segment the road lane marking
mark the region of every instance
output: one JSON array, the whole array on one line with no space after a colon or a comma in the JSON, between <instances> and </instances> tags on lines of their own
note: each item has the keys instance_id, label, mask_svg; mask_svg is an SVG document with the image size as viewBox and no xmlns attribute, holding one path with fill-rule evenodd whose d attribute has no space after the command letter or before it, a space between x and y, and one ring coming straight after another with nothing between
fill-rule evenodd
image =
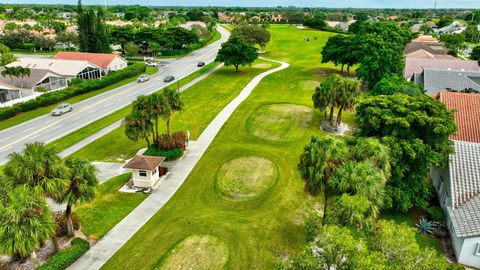
<instances>
[{"instance_id":1,"label":"road lane marking","mask_svg":"<svg viewBox=\"0 0 480 270\"><path fill-rule=\"evenodd\" d=\"M58 126L51 128L51 130L54 130L59 128L63 126L62 125L58 125Z\"/></svg>"},{"instance_id":2,"label":"road lane marking","mask_svg":"<svg viewBox=\"0 0 480 270\"><path fill-rule=\"evenodd\" d=\"M77 117L71 120L75 121L81 118L81 116L79 116Z\"/></svg>"},{"instance_id":3,"label":"road lane marking","mask_svg":"<svg viewBox=\"0 0 480 270\"><path fill-rule=\"evenodd\" d=\"M8 137L0 139L0 142L3 141L7 140L11 137Z\"/></svg>"},{"instance_id":4,"label":"road lane marking","mask_svg":"<svg viewBox=\"0 0 480 270\"><path fill-rule=\"evenodd\" d=\"M34 127L30 127L32 128L25 129L24 132L27 132L34 129Z\"/></svg>"},{"instance_id":5,"label":"road lane marking","mask_svg":"<svg viewBox=\"0 0 480 270\"><path fill-rule=\"evenodd\" d=\"M39 136L38 134L34 136L29 139L35 139L39 137L40 135Z\"/></svg>"}]
</instances>

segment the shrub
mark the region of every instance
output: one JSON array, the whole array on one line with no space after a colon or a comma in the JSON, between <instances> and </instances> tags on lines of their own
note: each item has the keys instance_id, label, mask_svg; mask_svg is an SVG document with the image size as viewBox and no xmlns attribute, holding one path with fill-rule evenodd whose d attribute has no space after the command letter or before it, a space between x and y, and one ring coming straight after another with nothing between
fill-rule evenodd
<instances>
[{"instance_id":1,"label":"shrub","mask_svg":"<svg viewBox=\"0 0 480 270\"><path fill-rule=\"evenodd\" d=\"M0 108L0 121L13 117L19 113L33 110L42 107L55 104L75 96L96 90L101 89L128 78L136 76L145 72L147 66L143 63L136 63L130 65L124 69L109 74L99 79L84 81L80 83L72 85L62 90L44 93L36 98L28 101L15 104L12 107Z\"/></svg>"},{"instance_id":2,"label":"shrub","mask_svg":"<svg viewBox=\"0 0 480 270\"><path fill-rule=\"evenodd\" d=\"M67 221L65 217L65 212L63 211L56 211L58 212L54 212L54 219L57 226L56 229L56 236L63 236L67 235L68 231L67 226ZM77 230L80 228L80 224L79 219L76 213L72 211L71 217L74 229Z\"/></svg>"},{"instance_id":3,"label":"shrub","mask_svg":"<svg viewBox=\"0 0 480 270\"><path fill-rule=\"evenodd\" d=\"M165 157L165 161L170 161L175 160L183 156L183 152L184 152L182 148L175 148L167 150L162 150L157 147L158 146L153 145L143 153L145 154L143 155L150 156L158 156Z\"/></svg>"},{"instance_id":4,"label":"shrub","mask_svg":"<svg viewBox=\"0 0 480 270\"><path fill-rule=\"evenodd\" d=\"M436 206L429 207L426 211L429 218L434 221L444 221L445 219L444 212L440 207Z\"/></svg>"},{"instance_id":5,"label":"shrub","mask_svg":"<svg viewBox=\"0 0 480 270\"><path fill-rule=\"evenodd\" d=\"M183 150L187 149L186 148L186 134L183 132L176 132L169 135L170 134L163 134L159 135L157 142L157 145L158 149L163 150L170 150L176 148L180 148Z\"/></svg>"},{"instance_id":6,"label":"shrub","mask_svg":"<svg viewBox=\"0 0 480 270\"><path fill-rule=\"evenodd\" d=\"M71 246L65 249L53 256L44 264L36 269L43 270L58 270L65 269L69 266L85 253L89 250L90 247L88 241L77 237L71 241Z\"/></svg>"}]
</instances>

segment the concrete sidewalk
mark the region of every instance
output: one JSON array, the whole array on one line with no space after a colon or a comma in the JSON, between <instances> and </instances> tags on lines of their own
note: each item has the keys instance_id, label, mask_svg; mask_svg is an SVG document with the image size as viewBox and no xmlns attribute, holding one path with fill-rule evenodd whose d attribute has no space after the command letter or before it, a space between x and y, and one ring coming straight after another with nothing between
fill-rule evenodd
<instances>
[{"instance_id":1,"label":"concrete sidewalk","mask_svg":"<svg viewBox=\"0 0 480 270\"><path fill-rule=\"evenodd\" d=\"M106 235L100 240L84 255L68 268L81 270L86 269L99 269L160 209L165 205L183 183L207 149L210 144L214 139L219 131L239 105L250 95L253 90L263 78L273 73L284 69L290 66L286 63L270 60L269 61L280 63L281 66L258 75L241 91L239 95L224 108L207 127L191 147L185 157L176 164L172 169L168 178L160 184L158 188L127 216L121 221Z\"/></svg>"}]
</instances>

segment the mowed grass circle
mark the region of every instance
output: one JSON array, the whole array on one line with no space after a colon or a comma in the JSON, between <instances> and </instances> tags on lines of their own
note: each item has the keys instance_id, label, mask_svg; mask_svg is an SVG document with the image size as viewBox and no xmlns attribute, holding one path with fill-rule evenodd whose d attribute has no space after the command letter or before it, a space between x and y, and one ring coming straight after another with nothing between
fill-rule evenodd
<instances>
[{"instance_id":1,"label":"mowed grass circle","mask_svg":"<svg viewBox=\"0 0 480 270\"><path fill-rule=\"evenodd\" d=\"M232 159L223 164L219 169L216 176L216 187L223 196L229 199L242 201L252 199L260 196L264 194L274 186L278 177L278 173L276 165L268 159L255 156L247 156Z\"/></svg>"},{"instance_id":2,"label":"mowed grass circle","mask_svg":"<svg viewBox=\"0 0 480 270\"><path fill-rule=\"evenodd\" d=\"M273 104L261 106L254 111L247 120L246 127L247 131L251 134L262 139L272 141L281 142L294 141L302 138L305 132L305 128L309 126L313 116L313 110L310 108L305 106L292 104Z\"/></svg>"},{"instance_id":3,"label":"mowed grass circle","mask_svg":"<svg viewBox=\"0 0 480 270\"><path fill-rule=\"evenodd\" d=\"M161 263L159 269L166 270L188 270L193 269L197 270L224 269L229 257L229 251L225 242L216 237L209 235L193 235L186 238L174 246L169 252L166 257Z\"/></svg>"}]
</instances>

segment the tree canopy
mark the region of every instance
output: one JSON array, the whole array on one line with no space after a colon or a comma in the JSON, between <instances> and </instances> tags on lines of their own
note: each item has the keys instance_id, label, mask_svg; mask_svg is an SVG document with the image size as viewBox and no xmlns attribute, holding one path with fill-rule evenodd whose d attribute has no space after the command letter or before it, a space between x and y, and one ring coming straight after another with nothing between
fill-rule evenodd
<instances>
[{"instance_id":1,"label":"tree canopy","mask_svg":"<svg viewBox=\"0 0 480 270\"><path fill-rule=\"evenodd\" d=\"M236 27L232 30L231 36L234 38L240 38L252 45L258 45L262 48L264 48L270 40L270 34L268 30L261 26L257 25L252 25L246 24L244 25L240 25Z\"/></svg>"},{"instance_id":2,"label":"tree canopy","mask_svg":"<svg viewBox=\"0 0 480 270\"><path fill-rule=\"evenodd\" d=\"M86 52L101 53L110 53L111 51L109 40L109 36L103 21L103 12L101 8L97 9L90 8L86 10L84 10L81 4L81 1L79 1L78 8L77 21L79 37L79 47L80 51Z\"/></svg>"},{"instance_id":3,"label":"tree canopy","mask_svg":"<svg viewBox=\"0 0 480 270\"><path fill-rule=\"evenodd\" d=\"M400 94L405 94L411 96L417 96L424 95L425 91L423 89L421 85L410 82L406 80L401 76L395 75L388 75L381 79L375 86L370 93L374 95L391 95L399 93Z\"/></svg>"},{"instance_id":4,"label":"tree canopy","mask_svg":"<svg viewBox=\"0 0 480 270\"><path fill-rule=\"evenodd\" d=\"M430 194L430 188L428 180L428 174L430 166L436 166L441 167L446 164L449 154L453 152L452 142L448 138L456 129L452 112L447 109L445 105L426 95L422 95L413 97L401 94L366 97L360 102L356 109L357 114L355 119L358 129L358 136L363 137L375 136L380 138L391 150L392 174L386 188L387 194L386 207L405 212L414 206L421 209L427 207Z\"/></svg>"},{"instance_id":5,"label":"tree canopy","mask_svg":"<svg viewBox=\"0 0 480 270\"><path fill-rule=\"evenodd\" d=\"M236 37L231 37L227 42L223 43L221 49L220 49L216 58L216 61L225 63L226 67L227 66L233 65L238 73L239 66L249 65L253 63L258 57L257 49L253 46L249 44L245 41L241 39Z\"/></svg>"}]
</instances>

